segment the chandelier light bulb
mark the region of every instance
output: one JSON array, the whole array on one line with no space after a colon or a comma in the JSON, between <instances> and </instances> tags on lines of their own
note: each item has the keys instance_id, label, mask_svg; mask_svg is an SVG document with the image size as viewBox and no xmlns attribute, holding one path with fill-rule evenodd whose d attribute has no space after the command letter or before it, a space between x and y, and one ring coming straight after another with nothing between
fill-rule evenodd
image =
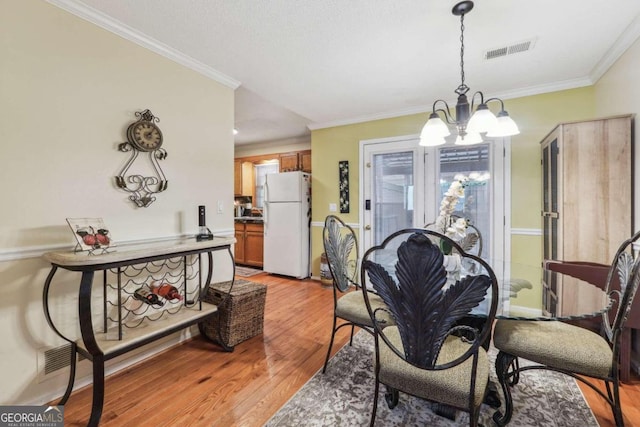
<instances>
[{"instance_id":1,"label":"chandelier light bulb","mask_svg":"<svg viewBox=\"0 0 640 427\"><path fill-rule=\"evenodd\" d=\"M477 144L483 142L481 135L478 133L465 132L467 133L463 135L459 134L456 139L455 144L456 145L472 145Z\"/></svg>"},{"instance_id":2,"label":"chandelier light bulb","mask_svg":"<svg viewBox=\"0 0 640 427\"><path fill-rule=\"evenodd\" d=\"M485 133L490 130L495 129L498 125L498 120L495 115L491 112L486 104L480 104L475 113L471 117L467 126L467 131L473 133Z\"/></svg>"},{"instance_id":3,"label":"chandelier light bulb","mask_svg":"<svg viewBox=\"0 0 640 427\"><path fill-rule=\"evenodd\" d=\"M518 126L516 124L510 117L506 111L502 110L498 115L497 120L497 124L495 128L487 133L487 137L503 137L516 135L520 133Z\"/></svg>"},{"instance_id":4,"label":"chandelier light bulb","mask_svg":"<svg viewBox=\"0 0 640 427\"><path fill-rule=\"evenodd\" d=\"M424 126L421 133L421 137L445 137L450 135L450 131L448 127L443 120L439 117L437 113L432 113L429 119Z\"/></svg>"},{"instance_id":5,"label":"chandelier light bulb","mask_svg":"<svg viewBox=\"0 0 640 427\"><path fill-rule=\"evenodd\" d=\"M424 146L428 146L433 147L443 145L447 142L446 141L444 137L432 136L434 135L425 137L420 137L419 145Z\"/></svg>"}]
</instances>

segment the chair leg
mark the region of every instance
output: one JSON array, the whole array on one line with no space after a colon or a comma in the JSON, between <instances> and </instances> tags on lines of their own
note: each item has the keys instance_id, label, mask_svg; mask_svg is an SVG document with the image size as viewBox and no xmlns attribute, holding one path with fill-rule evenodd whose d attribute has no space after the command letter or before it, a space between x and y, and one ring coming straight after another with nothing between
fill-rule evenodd
<instances>
[{"instance_id":1,"label":"chair leg","mask_svg":"<svg viewBox=\"0 0 640 427\"><path fill-rule=\"evenodd\" d=\"M613 385L613 404L612 408L613 414L617 427L623 427L624 423L621 406L618 381L615 381Z\"/></svg>"},{"instance_id":2,"label":"chair leg","mask_svg":"<svg viewBox=\"0 0 640 427\"><path fill-rule=\"evenodd\" d=\"M374 427L376 414L377 410L378 394L379 390L379 373L380 369L379 358L378 335L374 333L375 357L375 368L374 366L375 374L375 381L373 398L373 405L370 423L370 427Z\"/></svg>"},{"instance_id":3,"label":"chair leg","mask_svg":"<svg viewBox=\"0 0 640 427\"><path fill-rule=\"evenodd\" d=\"M456 419L457 409L454 407L445 404L439 403L434 404L434 408L433 412L439 416L442 417L446 418L450 420L454 420Z\"/></svg>"},{"instance_id":4,"label":"chair leg","mask_svg":"<svg viewBox=\"0 0 640 427\"><path fill-rule=\"evenodd\" d=\"M492 418L497 425L501 427L505 426L511 419L513 410L513 405L510 387L510 378L509 368L515 369L514 359L516 359L516 357L510 354L499 351L495 364L496 375L503 391L505 402L505 412L503 416L498 409L494 414ZM519 375L518 371L512 371L510 375Z\"/></svg>"},{"instance_id":5,"label":"chair leg","mask_svg":"<svg viewBox=\"0 0 640 427\"><path fill-rule=\"evenodd\" d=\"M329 347L328 348L324 366L322 371L323 375L326 371L332 348L336 331L337 318L334 314L333 322L332 331Z\"/></svg>"},{"instance_id":6,"label":"chair leg","mask_svg":"<svg viewBox=\"0 0 640 427\"><path fill-rule=\"evenodd\" d=\"M394 409L397 405L399 401L399 391L389 386L385 386L387 390L385 394L385 398L387 405L389 409Z\"/></svg>"},{"instance_id":7,"label":"chair leg","mask_svg":"<svg viewBox=\"0 0 640 427\"><path fill-rule=\"evenodd\" d=\"M511 367L511 373L509 376L509 381L507 385L512 386L516 385L519 381L520 372L519 369L519 360L516 356L511 364L510 369Z\"/></svg>"},{"instance_id":8,"label":"chair leg","mask_svg":"<svg viewBox=\"0 0 640 427\"><path fill-rule=\"evenodd\" d=\"M469 414L469 426L472 427L478 427L479 416L480 408L478 407L479 408L472 409Z\"/></svg>"},{"instance_id":9,"label":"chair leg","mask_svg":"<svg viewBox=\"0 0 640 427\"><path fill-rule=\"evenodd\" d=\"M355 325L353 324L351 324L351 331L349 345L352 346L353 342L354 333L355 329Z\"/></svg>"}]
</instances>

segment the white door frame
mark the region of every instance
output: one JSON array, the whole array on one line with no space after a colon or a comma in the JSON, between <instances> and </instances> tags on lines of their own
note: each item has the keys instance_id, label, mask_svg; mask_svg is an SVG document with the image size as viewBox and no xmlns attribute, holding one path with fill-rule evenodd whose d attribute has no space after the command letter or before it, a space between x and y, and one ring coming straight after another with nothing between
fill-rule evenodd
<instances>
[{"instance_id":1,"label":"white door frame","mask_svg":"<svg viewBox=\"0 0 640 427\"><path fill-rule=\"evenodd\" d=\"M494 259L504 261L506 266L510 262L511 254L511 172L510 151L511 145L510 138L499 138L490 142L491 155L492 189L492 207L494 214L491 233L492 235L490 252ZM366 145L397 142L400 149L416 144L419 139L419 135L406 135L394 137L363 140L359 141L359 223L357 227L359 231L360 240L364 241L365 233L370 232L365 229L368 220L365 208L365 187L364 182L366 163L364 153ZM439 177L439 168L435 149L426 149L425 154L425 171L433 170ZM423 203L429 200L433 202L434 210L431 214L436 218L439 201L436 192L435 185L427 185L425 189ZM365 245L360 244L360 257L364 255ZM414 197L415 204L421 201ZM425 182L430 182L428 177ZM500 193L503 197L497 197Z\"/></svg>"}]
</instances>

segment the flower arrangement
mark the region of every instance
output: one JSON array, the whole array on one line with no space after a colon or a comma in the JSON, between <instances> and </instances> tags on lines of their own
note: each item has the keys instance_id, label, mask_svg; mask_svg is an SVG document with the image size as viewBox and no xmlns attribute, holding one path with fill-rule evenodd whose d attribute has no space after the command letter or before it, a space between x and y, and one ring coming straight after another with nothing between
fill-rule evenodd
<instances>
[{"instance_id":1,"label":"flower arrangement","mask_svg":"<svg viewBox=\"0 0 640 427\"><path fill-rule=\"evenodd\" d=\"M467 180L465 177L456 177L444 195L440 205L440 211L435 223L435 229L440 232L446 235L455 241L460 242L466 235L466 229L468 224L466 218L459 218L452 222L452 215L458 202L459 198L464 196L464 191Z\"/></svg>"}]
</instances>

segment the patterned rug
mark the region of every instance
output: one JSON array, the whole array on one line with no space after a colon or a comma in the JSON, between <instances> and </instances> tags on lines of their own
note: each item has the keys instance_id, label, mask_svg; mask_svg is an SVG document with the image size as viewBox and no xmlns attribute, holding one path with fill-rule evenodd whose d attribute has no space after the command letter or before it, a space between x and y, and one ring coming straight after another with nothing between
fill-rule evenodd
<instances>
[{"instance_id":1,"label":"patterned rug","mask_svg":"<svg viewBox=\"0 0 640 427\"><path fill-rule=\"evenodd\" d=\"M282 426L369 426L374 382L372 353L373 339L368 333L360 332L354 338L353 346L345 346L330 360L326 375L319 370L265 425L269 427ZM598 425L574 379L553 372L539 371L528 371L521 376L519 384L513 389L514 409L512 420L509 425L521 427L585 427ZM401 393L399 403L393 410L389 410L384 399L384 386L380 387L376 420L376 426L428 426L433 427L468 426L468 414L459 411L455 422L437 415L431 410L432 403ZM486 427L495 425L491 419L495 409L483 404L479 422ZM492 364L495 357L495 349L490 352ZM496 379L492 368L492 378Z\"/></svg>"},{"instance_id":2,"label":"patterned rug","mask_svg":"<svg viewBox=\"0 0 640 427\"><path fill-rule=\"evenodd\" d=\"M246 277L250 277L264 272L262 270L249 267L241 266L236 265L236 269L235 274L238 276Z\"/></svg>"}]
</instances>

